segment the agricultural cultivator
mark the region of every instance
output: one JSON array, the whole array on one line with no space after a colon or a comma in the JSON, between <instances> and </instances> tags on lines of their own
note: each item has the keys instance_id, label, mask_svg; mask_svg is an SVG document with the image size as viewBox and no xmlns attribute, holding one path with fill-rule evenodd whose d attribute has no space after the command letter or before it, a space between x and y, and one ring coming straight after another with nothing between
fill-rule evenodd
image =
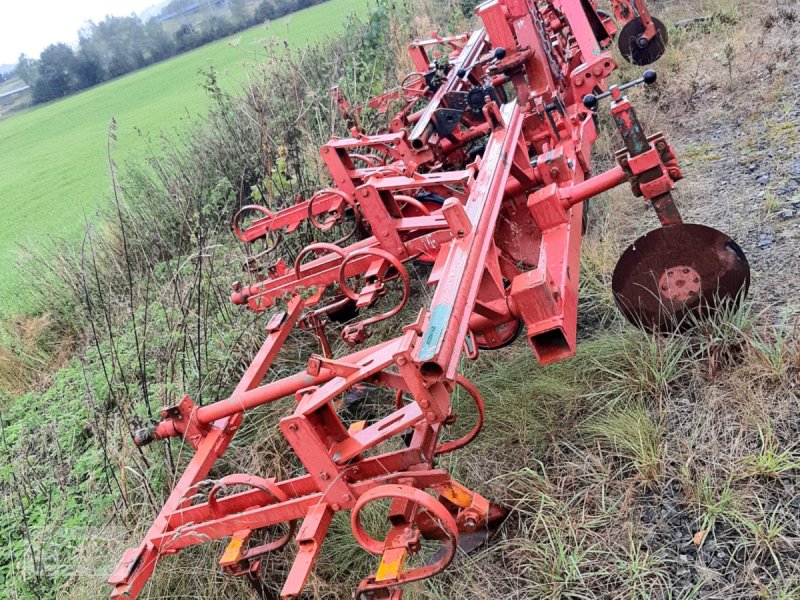
<instances>
[{"instance_id":1,"label":"agricultural cultivator","mask_svg":"<svg viewBox=\"0 0 800 600\"><path fill-rule=\"evenodd\" d=\"M545 365L571 357L575 350L584 201L624 183L653 207L661 226L634 242L623 255L613 275L613 289L620 309L632 323L651 331L666 331L747 291L750 272L743 252L729 237L709 227L684 223L670 193L682 175L672 147L662 133L647 134L624 90L657 80L652 70L626 85L607 85L617 65L609 49L615 37L624 56L637 65L653 62L665 51L666 28L650 16L642 0L613 0L613 16L599 9L594 0L490 0L475 9L484 26L470 34L416 41L408 47L416 70L397 88L354 108L336 88L333 97L351 129L351 138L332 138L320 151L333 184L277 213L256 205L244 207L234 219L234 234L245 243L261 242L267 247L248 266L256 280L233 284L232 302L257 313L269 311L265 342L229 398L199 407L187 395L178 405L162 409L162 421L136 434L138 445L180 436L195 449L193 457L140 546L127 550L110 578L113 598L136 598L160 561L186 547L220 539L230 539L219 563L227 573L248 578L258 587L265 555L280 550L296 554L280 598L300 598L336 511L348 511L354 537L363 549L378 556L376 572L365 576L355 593L358 598L401 598L403 585L433 576L447 568L459 549L475 548L504 517L506 510L460 484L436 464L438 456L466 447L480 432L487 407L479 389L459 372L460 361L506 345L523 333L539 363ZM277 425L305 473L287 480L241 473L209 481L209 472L242 423L244 412L292 395L297 403ZM301 372L264 384L267 372L295 326L315 333L321 346ZM371 326L396 316L410 299L412 274L425 272L433 299L389 340L369 345ZM612 169L593 175L591 149L598 136L597 111L609 110L623 143ZM446 441L444 433L455 419L450 397L458 387L473 400L478 421L463 437ZM384 416L370 420L351 420L344 400L361 397L370 390L384 390L388 399ZM314 227L340 239L307 245L290 263L279 257L281 241L301 227ZM387 131L363 132L358 118L366 108L392 117ZM377 540L361 520L365 512L386 514L388 532ZM328 334L336 330L353 353L333 357Z\"/></svg>"}]
</instances>

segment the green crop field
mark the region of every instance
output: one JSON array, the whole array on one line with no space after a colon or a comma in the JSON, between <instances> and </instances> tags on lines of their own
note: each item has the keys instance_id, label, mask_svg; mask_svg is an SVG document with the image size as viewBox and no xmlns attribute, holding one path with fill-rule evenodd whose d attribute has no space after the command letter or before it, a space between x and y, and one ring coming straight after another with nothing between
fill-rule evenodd
<instances>
[{"instance_id":1,"label":"green crop field","mask_svg":"<svg viewBox=\"0 0 800 600\"><path fill-rule=\"evenodd\" d=\"M204 77L198 72L213 67L218 71L222 85L233 87L243 72L242 64L256 62L264 53L264 43L268 38L285 40L292 45L299 46L341 29L348 15L366 6L366 0L330 0L324 3L272 22L268 27L259 26L62 100L0 120L0 315L24 309L26 305L21 278L15 266L16 259L24 249L57 238L75 239L81 233L85 219L91 219L96 209L110 195L110 181L107 157L107 130L112 117L118 122L116 159L119 163L141 152L145 143L137 131L153 133L181 126L181 118L205 111L207 98L200 85ZM26 294L36 287L25 286Z\"/></svg>"}]
</instances>

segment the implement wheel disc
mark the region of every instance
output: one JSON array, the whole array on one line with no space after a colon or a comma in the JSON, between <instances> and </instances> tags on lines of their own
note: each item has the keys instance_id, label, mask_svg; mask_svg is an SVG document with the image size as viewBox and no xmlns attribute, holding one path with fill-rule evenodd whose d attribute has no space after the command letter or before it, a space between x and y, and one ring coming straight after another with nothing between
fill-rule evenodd
<instances>
[{"instance_id":1,"label":"implement wheel disc","mask_svg":"<svg viewBox=\"0 0 800 600\"><path fill-rule=\"evenodd\" d=\"M639 238L624 252L616 265L612 280L612 288L617 305L629 322L648 331L666 332L676 330L686 323L686 317L690 314L701 316L708 314L727 302L737 301L746 295L750 281L749 264L742 250L729 236L710 227L694 224L677 224L658 228Z\"/></svg>"},{"instance_id":2,"label":"implement wheel disc","mask_svg":"<svg viewBox=\"0 0 800 600\"><path fill-rule=\"evenodd\" d=\"M642 66L654 63L665 53L668 41L668 33L665 24L656 18L651 17L657 31L656 35L651 40L646 41L641 37L646 28L641 19L637 17L624 26L618 37L618 46L624 58L629 62L635 65Z\"/></svg>"}]
</instances>

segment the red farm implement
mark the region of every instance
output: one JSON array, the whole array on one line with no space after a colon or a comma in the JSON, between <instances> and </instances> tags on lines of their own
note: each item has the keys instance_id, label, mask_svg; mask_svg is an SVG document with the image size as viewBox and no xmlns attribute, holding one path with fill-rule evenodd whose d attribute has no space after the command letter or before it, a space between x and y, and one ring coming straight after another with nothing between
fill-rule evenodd
<instances>
[{"instance_id":1,"label":"red farm implement","mask_svg":"<svg viewBox=\"0 0 800 600\"><path fill-rule=\"evenodd\" d=\"M505 516L503 509L458 483L435 465L438 456L464 447L480 433L486 408L480 391L458 372L461 359L508 344L522 331L541 365L570 358L575 352L583 202L624 183L653 206L662 226L636 241L622 257L612 279L618 305L629 321L651 331L670 329L691 313L707 311L747 290L749 271L744 254L730 238L706 226L684 224L670 192L682 175L672 147L662 133L647 135L624 91L635 84L656 82L653 71L625 85L608 87L608 79L617 66L609 48L615 36L626 59L644 65L662 56L667 39L665 26L650 16L642 0L613 0L613 16L597 8L595 0L490 0L477 8L483 27L470 34L416 41L408 48L416 70L400 86L368 102L370 108L384 112L398 106L387 131L371 135L359 127L359 112L335 89L334 98L351 127L351 137L331 139L320 151L333 185L279 212L248 205L234 218L234 234L245 243L263 241L268 248L258 258L269 263L255 282L233 284L232 302L256 312L271 311L265 342L229 399L198 407L187 395L178 405L161 410L162 421L136 434L139 445L180 435L194 448L194 456L140 545L127 551L110 578L113 598L136 598L163 557L208 540L231 539L219 563L226 572L259 580L263 557L294 542L295 557L280 598L300 598L335 512L349 510L353 535L363 549L381 557L376 572L364 578L355 593L358 598L401 598L404 584L436 575L449 566L461 541L480 539ZM237 473L209 483L208 474L242 423L243 413L288 396L296 399L295 409L277 424L305 473L288 481ZM370 326L398 315L411 296L410 262L427 261L433 300L389 340L369 346ZM315 331L321 347L301 372L264 384L267 372L294 327ZM391 391L390 415L373 421L345 422L339 399L366 386ZM593 175L591 149L598 136L596 110L606 102L624 144L612 169ZM307 221L321 231L350 231L334 242L309 244L289 264L277 256L281 241ZM474 400L478 420L461 439L442 442L442 429L455 419L450 396L458 386ZM362 509L376 501L387 506L388 534L374 540L361 523ZM326 329L347 321L340 333L353 353L333 357ZM427 539L440 550L425 561L416 556ZM256 543L269 531L281 531L266 543Z\"/></svg>"}]
</instances>

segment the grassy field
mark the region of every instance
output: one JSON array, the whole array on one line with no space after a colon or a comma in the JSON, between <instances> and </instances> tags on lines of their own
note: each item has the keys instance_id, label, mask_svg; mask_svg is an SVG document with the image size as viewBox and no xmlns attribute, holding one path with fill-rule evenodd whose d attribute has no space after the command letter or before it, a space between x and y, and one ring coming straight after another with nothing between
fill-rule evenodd
<instances>
[{"instance_id":1,"label":"grassy field","mask_svg":"<svg viewBox=\"0 0 800 600\"><path fill-rule=\"evenodd\" d=\"M154 133L180 126L187 116L204 112L207 100L200 84L204 78L198 71L213 67L219 72L222 85L235 86L242 73L242 64L257 62L267 39L282 39L293 45L301 45L341 29L347 15L366 5L366 0L330 0L325 3L272 22L267 28L259 26L68 98L0 121L0 316L25 309L26 299L21 293L21 278L14 263L24 248L55 238L73 238L80 234L85 219L89 219L111 189L106 155L108 126L113 117L118 123L118 149L114 157L119 163L141 153L146 141L138 132Z\"/></svg>"}]
</instances>

